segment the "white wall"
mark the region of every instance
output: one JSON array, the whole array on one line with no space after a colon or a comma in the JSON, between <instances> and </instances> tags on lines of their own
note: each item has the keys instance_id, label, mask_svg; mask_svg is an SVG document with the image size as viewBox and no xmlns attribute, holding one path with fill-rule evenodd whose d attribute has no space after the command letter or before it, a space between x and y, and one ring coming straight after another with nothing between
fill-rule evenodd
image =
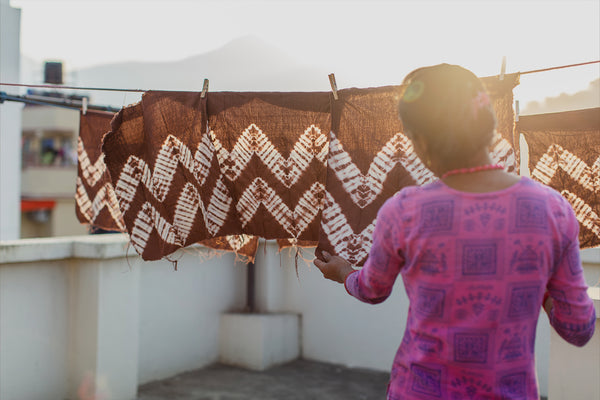
<instances>
[{"instance_id":1,"label":"white wall","mask_svg":"<svg viewBox=\"0 0 600 400\"><path fill-rule=\"evenodd\" d=\"M244 264L234 264L234 255L228 254L215 257L201 263L202 257L206 257L206 252L196 254L189 252L178 262L178 271L174 271L173 266L164 261L144 263L141 267L140 285L139 364L139 384L172 376L181 372L196 369L217 361L219 354L219 320L221 312L241 310L245 306L246 292L246 270Z\"/></svg>"},{"instance_id":2,"label":"white wall","mask_svg":"<svg viewBox=\"0 0 600 400\"><path fill-rule=\"evenodd\" d=\"M67 361L68 339L68 282L66 261L62 260L54 261L0 265L0 398L4 400L19 399L62 399L67 392L68 366Z\"/></svg>"},{"instance_id":3,"label":"white wall","mask_svg":"<svg viewBox=\"0 0 600 400\"><path fill-rule=\"evenodd\" d=\"M391 296L384 303L374 306L360 302L347 294L342 285L326 280L315 266L298 257L298 276L296 276L295 250L287 249L278 254L276 243L267 242L266 253L260 248L257 257L257 306L261 312L296 312L302 315L302 356L307 359L386 371L391 369L392 361L403 335L407 316L408 302L401 279L397 281ZM311 261L314 256L314 249L301 249L303 256ZM370 335L378 338L365 344Z\"/></svg>"},{"instance_id":4,"label":"white wall","mask_svg":"<svg viewBox=\"0 0 600 400\"><path fill-rule=\"evenodd\" d=\"M20 181L21 159L21 103L5 102L0 105L0 240L19 239L20 229ZM8 0L0 0L0 82L13 83L19 82L20 54L20 9L11 8ZM15 87L0 86L0 90L12 94L17 93Z\"/></svg>"},{"instance_id":5,"label":"white wall","mask_svg":"<svg viewBox=\"0 0 600 400\"><path fill-rule=\"evenodd\" d=\"M295 251L290 249L278 253L276 244L268 242L266 254L260 249L257 258L257 305L261 311L285 312L295 312L301 314L302 356L307 359L386 371L390 370L394 356L404 332L408 306L408 302L401 280L397 281L391 297L384 303L374 306L360 302L347 294L342 285L326 280L315 266L298 258L298 276L296 276ZM301 249L303 256L312 259L314 254L312 249ZM270 288L266 288L264 284L265 274L270 278ZM376 340L365 342L369 335L377 336Z\"/></svg>"},{"instance_id":6,"label":"white wall","mask_svg":"<svg viewBox=\"0 0 600 400\"><path fill-rule=\"evenodd\" d=\"M142 262L128 246L125 235L91 235L73 237L17 240L0 242L0 400L40 400L78 398L77 392L85 383L97 385L95 396L107 399L134 399L138 384L206 366L217 361L219 345L218 331L220 314L244 308L246 272L244 264L236 263L234 254L209 257L215 253L200 247L190 248L172 257L179 260L177 272L168 261Z\"/></svg>"}]
</instances>

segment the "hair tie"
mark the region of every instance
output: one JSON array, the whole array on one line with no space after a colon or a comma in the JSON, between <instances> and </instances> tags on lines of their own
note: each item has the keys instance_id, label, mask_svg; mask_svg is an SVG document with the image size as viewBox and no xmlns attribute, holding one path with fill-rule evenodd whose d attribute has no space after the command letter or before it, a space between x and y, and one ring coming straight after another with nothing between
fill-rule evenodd
<instances>
[{"instance_id":1,"label":"hair tie","mask_svg":"<svg viewBox=\"0 0 600 400\"><path fill-rule=\"evenodd\" d=\"M424 91L424 85L425 87L424 81L416 80L411 82L404 92L403 97L403 101L406 103L410 103L415 101L420 98Z\"/></svg>"}]
</instances>

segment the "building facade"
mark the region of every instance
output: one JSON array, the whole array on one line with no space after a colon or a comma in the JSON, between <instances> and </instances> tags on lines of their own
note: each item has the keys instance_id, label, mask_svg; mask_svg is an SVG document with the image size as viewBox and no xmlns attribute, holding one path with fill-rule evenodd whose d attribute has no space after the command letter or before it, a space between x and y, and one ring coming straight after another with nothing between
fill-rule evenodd
<instances>
[{"instance_id":1,"label":"building facade","mask_svg":"<svg viewBox=\"0 0 600 400\"><path fill-rule=\"evenodd\" d=\"M18 103L6 102L0 104L0 240L18 239L20 235L20 169L21 113L22 105ZM20 30L21 10L10 6L9 0L0 0L0 82L7 83L14 83L19 82L20 58ZM0 91L14 93L14 87L0 86Z\"/></svg>"}]
</instances>

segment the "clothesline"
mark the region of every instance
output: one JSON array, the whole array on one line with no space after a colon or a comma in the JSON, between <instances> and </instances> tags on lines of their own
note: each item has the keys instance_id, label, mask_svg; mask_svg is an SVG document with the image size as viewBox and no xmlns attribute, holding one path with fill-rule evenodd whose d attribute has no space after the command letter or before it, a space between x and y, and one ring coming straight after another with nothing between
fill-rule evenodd
<instances>
[{"instance_id":1,"label":"clothesline","mask_svg":"<svg viewBox=\"0 0 600 400\"><path fill-rule=\"evenodd\" d=\"M561 66L545 68L541 69L525 71L524 72L520 72L520 75L543 72L553 70L561 69L580 66L593 64L596 63L600 63L600 60L595 60L597 61L592 61L574 64L565 65Z\"/></svg>"},{"instance_id":2,"label":"clothesline","mask_svg":"<svg viewBox=\"0 0 600 400\"><path fill-rule=\"evenodd\" d=\"M77 90L100 91L129 92L146 92L151 90L157 92L179 92L175 90L138 89L111 88L89 87L72 86L58 85L36 84L8 83L0 83L0 86L27 87L30 88L64 89ZM585 62L551 67L540 69L517 72L521 75L543 72L561 69L600 63L600 60L599 60Z\"/></svg>"},{"instance_id":3,"label":"clothesline","mask_svg":"<svg viewBox=\"0 0 600 400\"><path fill-rule=\"evenodd\" d=\"M27 96L19 96L9 95L4 92L0 92L0 104L6 101L20 102L22 103L40 105L48 105L61 108L76 110L80 110L83 105L83 101L76 100L57 98L38 96L34 98ZM116 107L97 105L90 104L86 106L88 109L102 111L117 112L121 109Z\"/></svg>"}]
</instances>

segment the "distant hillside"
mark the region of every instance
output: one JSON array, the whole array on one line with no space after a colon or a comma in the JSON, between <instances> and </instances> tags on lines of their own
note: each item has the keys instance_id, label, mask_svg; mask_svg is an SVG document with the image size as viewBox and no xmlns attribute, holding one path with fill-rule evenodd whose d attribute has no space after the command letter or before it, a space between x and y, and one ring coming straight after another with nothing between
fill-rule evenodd
<instances>
[{"instance_id":1,"label":"distant hillside","mask_svg":"<svg viewBox=\"0 0 600 400\"><path fill-rule=\"evenodd\" d=\"M571 94L562 93L561 95L554 97L548 97L540 102L536 101L530 102L521 110L521 115L557 112L589 108L600 107L600 79L596 79L590 83L587 89Z\"/></svg>"},{"instance_id":2,"label":"distant hillside","mask_svg":"<svg viewBox=\"0 0 600 400\"><path fill-rule=\"evenodd\" d=\"M327 70L323 67L315 67L300 59L294 58L283 49L274 46L256 37L247 36L232 41L218 49L174 62L127 62L108 64L77 70L69 70L69 66L65 65L64 77L66 85L100 87L201 91L204 78L210 79L209 91L330 91L327 74L335 71ZM595 107L600 107L600 78L590 83L588 88L573 94L564 94L539 101L523 102L520 111L522 115L570 110ZM91 103L118 107L137 102L142 95L138 93L108 92L90 91ZM43 64L23 56L21 60L21 82L41 83L43 76ZM339 70L338 81L339 87L366 86L373 84L372 80L365 83L363 73L348 70L346 74ZM379 79L377 85L398 83L397 80ZM314 58L311 53L302 55L308 60ZM315 65L319 65L318 60L313 60Z\"/></svg>"},{"instance_id":3,"label":"distant hillside","mask_svg":"<svg viewBox=\"0 0 600 400\"><path fill-rule=\"evenodd\" d=\"M201 91L205 77L210 80L209 90L216 91L306 91L329 90L327 75L329 71L321 71L305 65L300 61L292 58L285 52L254 37L245 37L233 41L216 50L175 62L154 63L142 62L131 62L103 65L76 71L72 74L73 83L80 86ZM93 92L92 101L97 104L107 104L119 106L137 101L141 95L107 92Z\"/></svg>"}]
</instances>

